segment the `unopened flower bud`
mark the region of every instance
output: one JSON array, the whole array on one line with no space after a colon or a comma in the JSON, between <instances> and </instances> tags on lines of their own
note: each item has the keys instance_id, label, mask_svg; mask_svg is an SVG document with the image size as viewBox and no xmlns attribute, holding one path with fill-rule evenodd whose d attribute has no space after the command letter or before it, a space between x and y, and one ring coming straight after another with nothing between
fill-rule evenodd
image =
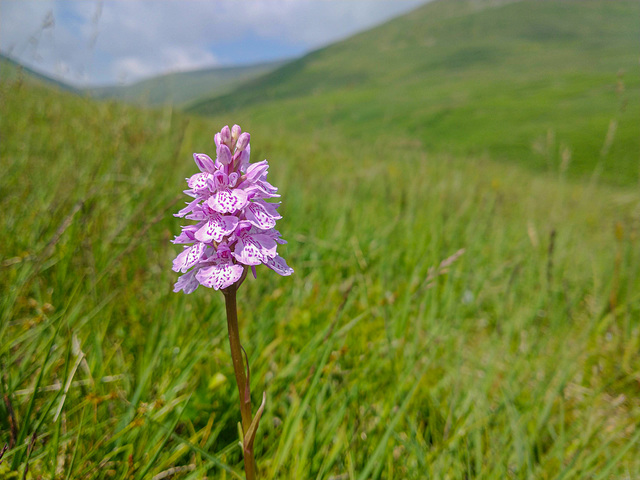
<instances>
[{"instance_id":1,"label":"unopened flower bud","mask_svg":"<svg viewBox=\"0 0 640 480\"><path fill-rule=\"evenodd\" d=\"M250 133L246 132L240 135L237 141L236 148L240 151L244 150L249 143L250 139Z\"/></svg>"},{"instance_id":2,"label":"unopened flower bud","mask_svg":"<svg viewBox=\"0 0 640 480\"><path fill-rule=\"evenodd\" d=\"M230 150L225 144L221 144L217 149L217 161L221 163L223 165L228 165L231 161L232 158Z\"/></svg>"},{"instance_id":3,"label":"unopened flower bud","mask_svg":"<svg viewBox=\"0 0 640 480\"><path fill-rule=\"evenodd\" d=\"M220 132L221 137L220 138L222 142L228 146L230 146L232 137L231 136L231 132L228 126L224 126Z\"/></svg>"},{"instance_id":4,"label":"unopened flower bud","mask_svg":"<svg viewBox=\"0 0 640 480\"><path fill-rule=\"evenodd\" d=\"M205 154L194 153L193 155L195 162L200 170L204 173L215 173L215 165L213 161L210 157Z\"/></svg>"},{"instance_id":5,"label":"unopened flower bud","mask_svg":"<svg viewBox=\"0 0 640 480\"><path fill-rule=\"evenodd\" d=\"M241 127L238 125L236 124L232 127L231 132L232 141L235 143L238 139L242 132Z\"/></svg>"}]
</instances>

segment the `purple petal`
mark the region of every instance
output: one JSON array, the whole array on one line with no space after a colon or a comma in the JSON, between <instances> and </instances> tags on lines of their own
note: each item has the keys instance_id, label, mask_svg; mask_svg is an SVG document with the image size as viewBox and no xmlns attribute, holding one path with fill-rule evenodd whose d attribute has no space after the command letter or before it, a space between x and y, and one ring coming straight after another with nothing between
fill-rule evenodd
<instances>
[{"instance_id":1,"label":"purple petal","mask_svg":"<svg viewBox=\"0 0 640 480\"><path fill-rule=\"evenodd\" d=\"M190 247L185 247L181 253L173 260L172 269L173 271L178 272L182 271L182 268L186 260L186 258L189 252Z\"/></svg>"},{"instance_id":2,"label":"purple petal","mask_svg":"<svg viewBox=\"0 0 640 480\"><path fill-rule=\"evenodd\" d=\"M228 146L224 144L221 144L217 149L217 161L221 163L223 165L228 165L231 161L232 156L230 150Z\"/></svg>"},{"instance_id":3,"label":"purple petal","mask_svg":"<svg viewBox=\"0 0 640 480\"><path fill-rule=\"evenodd\" d=\"M195 233L195 237L198 241L206 243L217 242L221 242L224 236L228 235L234 231L238 223L238 218L234 216L228 216L216 215L212 217Z\"/></svg>"},{"instance_id":4,"label":"purple petal","mask_svg":"<svg viewBox=\"0 0 640 480\"><path fill-rule=\"evenodd\" d=\"M250 141L250 135L248 132L244 132L246 133L243 133L239 136L237 141L236 148L240 151L244 150L246 148Z\"/></svg>"},{"instance_id":5,"label":"purple petal","mask_svg":"<svg viewBox=\"0 0 640 480\"><path fill-rule=\"evenodd\" d=\"M183 190L183 194L184 193L189 196L193 197L197 197L197 194L191 189L186 189L188 190Z\"/></svg>"},{"instance_id":6,"label":"purple petal","mask_svg":"<svg viewBox=\"0 0 640 480\"><path fill-rule=\"evenodd\" d=\"M208 184L207 180L212 176L208 173L198 173L200 174L195 174L191 177L187 181L189 188L193 189L196 192L202 192L208 190Z\"/></svg>"},{"instance_id":7,"label":"purple petal","mask_svg":"<svg viewBox=\"0 0 640 480\"><path fill-rule=\"evenodd\" d=\"M176 258L173 262L173 270L177 272L179 271L184 273L198 262L203 255L203 254L207 246L203 243L197 243L192 246L185 248Z\"/></svg>"},{"instance_id":8,"label":"purple petal","mask_svg":"<svg viewBox=\"0 0 640 480\"><path fill-rule=\"evenodd\" d=\"M279 209L280 204L279 202L273 203L266 202L263 200L257 200L255 203L260 205L266 210L268 215L269 215L275 219L279 219L283 217L277 212L278 207Z\"/></svg>"},{"instance_id":9,"label":"purple petal","mask_svg":"<svg viewBox=\"0 0 640 480\"><path fill-rule=\"evenodd\" d=\"M204 220L208 217L207 216L201 205L196 205L193 209L192 213L191 213L185 217L186 219L199 221Z\"/></svg>"},{"instance_id":10,"label":"purple petal","mask_svg":"<svg viewBox=\"0 0 640 480\"><path fill-rule=\"evenodd\" d=\"M266 230L273 228L276 224L276 220L264 206L256 202L251 202L245 210L245 214L248 221L255 226L261 229Z\"/></svg>"},{"instance_id":11,"label":"purple petal","mask_svg":"<svg viewBox=\"0 0 640 480\"><path fill-rule=\"evenodd\" d=\"M192 211L199 202L201 200L197 198L191 202L187 204L187 206L180 210L178 213L174 214L174 216L179 217L183 217L188 213Z\"/></svg>"},{"instance_id":12,"label":"purple petal","mask_svg":"<svg viewBox=\"0 0 640 480\"><path fill-rule=\"evenodd\" d=\"M214 189L214 191L219 189L223 189L229 185L229 182L227 174L221 171L217 171L212 177L212 182Z\"/></svg>"},{"instance_id":13,"label":"purple petal","mask_svg":"<svg viewBox=\"0 0 640 480\"><path fill-rule=\"evenodd\" d=\"M259 182L260 186L271 193L274 193L278 191L278 188L272 185L265 179L261 179Z\"/></svg>"},{"instance_id":14,"label":"purple petal","mask_svg":"<svg viewBox=\"0 0 640 480\"><path fill-rule=\"evenodd\" d=\"M251 184L258 180L262 175L266 173L269 167L267 160L263 160L263 161L251 164L248 167L245 175L245 179L243 183Z\"/></svg>"},{"instance_id":15,"label":"purple petal","mask_svg":"<svg viewBox=\"0 0 640 480\"><path fill-rule=\"evenodd\" d=\"M199 283L195 277L196 275L196 270L193 270L179 277L176 283L175 283L173 291L176 292L183 290L185 294L189 294L196 290L199 285Z\"/></svg>"},{"instance_id":16,"label":"purple petal","mask_svg":"<svg viewBox=\"0 0 640 480\"><path fill-rule=\"evenodd\" d=\"M267 190L261 186L261 182L253 184L246 185L246 182L243 182L240 187L244 189L249 195L253 199L268 199L273 198L280 197L280 194L272 193Z\"/></svg>"},{"instance_id":17,"label":"purple petal","mask_svg":"<svg viewBox=\"0 0 640 480\"><path fill-rule=\"evenodd\" d=\"M177 244L193 243L195 240L195 232L198 230L197 225L189 225L187 226L183 226L180 235L176 236L172 243Z\"/></svg>"},{"instance_id":18,"label":"purple petal","mask_svg":"<svg viewBox=\"0 0 640 480\"><path fill-rule=\"evenodd\" d=\"M220 189L212 196L207 201L208 205L214 210L219 213L234 213L236 210L244 208L248 202L247 193L240 189Z\"/></svg>"},{"instance_id":19,"label":"purple petal","mask_svg":"<svg viewBox=\"0 0 640 480\"><path fill-rule=\"evenodd\" d=\"M236 259L236 260L245 265L253 266L261 264L266 257L257 245L244 239L239 239L235 247L235 251L231 253Z\"/></svg>"},{"instance_id":20,"label":"purple petal","mask_svg":"<svg viewBox=\"0 0 640 480\"><path fill-rule=\"evenodd\" d=\"M267 230L269 231L264 232L264 234L270 236L275 241L279 244L288 244L286 243L288 242L281 238L281 233L278 231L274 229Z\"/></svg>"},{"instance_id":21,"label":"purple petal","mask_svg":"<svg viewBox=\"0 0 640 480\"><path fill-rule=\"evenodd\" d=\"M261 263L266 263L267 259L276 256L276 251L277 245L275 241L267 235L257 234L244 234L238 241L232 254L239 262L245 265L257 265Z\"/></svg>"},{"instance_id":22,"label":"purple petal","mask_svg":"<svg viewBox=\"0 0 640 480\"><path fill-rule=\"evenodd\" d=\"M222 142L223 143L228 145L231 141L231 132L228 126L224 126L220 132L220 138Z\"/></svg>"},{"instance_id":23,"label":"purple petal","mask_svg":"<svg viewBox=\"0 0 640 480\"><path fill-rule=\"evenodd\" d=\"M218 246L216 250L216 258L221 259L227 260L231 260L231 252L228 244L224 242L221 242Z\"/></svg>"},{"instance_id":24,"label":"purple petal","mask_svg":"<svg viewBox=\"0 0 640 480\"><path fill-rule=\"evenodd\" d=\"M241 151L237 154L237 158L234 160L240 171L245 172L249 165L250 159L250 145L247 145L245 149Z\"/></svg>"},{"instance_id":25,"label":"purple petal","mask_svg":"<svg viewBox=\"0 0 640 480\"><path fill-rule=\"evenodd\" d=\"M213 160L205 154L201 154L195 153L193 155L196 164L200 170L204 173L215 173L215 164Z\"/></svg>"},{"instance_id":26,"label":"purple petal","mask_svg":"<svg viewBox=\"0 0 640 480\"><path fill-rule=\"evenodd\" d=\"M242 130L240 126L236 124L232 126L231 132L231 136L233 141L237 141L242 132Z\"/></svg>"},{"instance_id":27,"label":"purple petal","mask_svg":"<svg viewBox=\"0 0 640 480\"><path fill-rule=\"evenodd\" d=\"M285 260L281 257L278 254L275 258L270 258L265 262L266 266L282 276L288 276L290 275L295 271L287 265Z\"/></svg>"},{"instance_id":28,"label":"purple petal","mask_svg":"<svg viewBox=\"0 0 640 480\"><path fill-rule=\"evenodd\" d=\"M271 257L275 257L276 255L277 243L270 236L263 234L251 234L250 238L259 245L262 249L266 256Z\"/></svg>"},{"instance_id":29,"label":"purple petal","mask_svg":"<svg viewBox=\"0 0 640 480\"><path fill-rule=\"evenodd\" d=\"M210 267L201 268L196 275L198 282L202 285L209 288L213 288L216 290L223 289L233 284L239 280L243 273L244 267L240 265L231 263L231 261L218 263Z\"/></svg>"}]
</instances>

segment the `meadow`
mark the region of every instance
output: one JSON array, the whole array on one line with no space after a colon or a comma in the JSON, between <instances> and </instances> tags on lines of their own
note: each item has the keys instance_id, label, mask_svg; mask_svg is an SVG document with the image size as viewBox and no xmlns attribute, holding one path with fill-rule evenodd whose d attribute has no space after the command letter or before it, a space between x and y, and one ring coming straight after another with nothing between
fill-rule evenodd
<instances>
[{"instance_id":1,"label":"meadow","mask_svg":"<svg viewBox=\"0 0 640 480\"><path fill-rule=\"evenodd\" d=\"M183 221L172 216L183 204L184 178L196 172L192 152L214 153L213 134L226 124L239 123L252 134L252 161L270 160L270 180L283 194L278 228L289 242L278 249L296 273L283 278L263 267L238 290L241 339L250 359L253 405L266 390L267 404L255 442L260 479L640 479L640 214L635 139L629 134L638 93L627 85L629 105L621 114L615 89L573 100L587 112L613 101L589 131L584 117L564 126L573 152L583 152L584 163L572 163L536 113L530 111L531 122L512 123L530 149L523 159L494 142L500 119L485 127L495 135L474 152L472 139L461 135L461 148L447 150L443 136L427 137L404 124L392 128L388 107L369 91L347 87L255 101L222 97L209 117L180 112L169 106L152 110L85 98L18 77L0 83L1 130L0 223L0 361L1 365L0 443L9 445L0 465L0 478L65 479L244 479L238 436L239 413L221 294L201 287L193 295L174 294L171 262L180 248L170 243ZM531 146L541 131L549 149L538 164ZM617 118L619 127L603 157L609 119ZM370 116L355 105L371 104ZM595 131L590 146L580 140Z\"/></svg>"}]
</instances>

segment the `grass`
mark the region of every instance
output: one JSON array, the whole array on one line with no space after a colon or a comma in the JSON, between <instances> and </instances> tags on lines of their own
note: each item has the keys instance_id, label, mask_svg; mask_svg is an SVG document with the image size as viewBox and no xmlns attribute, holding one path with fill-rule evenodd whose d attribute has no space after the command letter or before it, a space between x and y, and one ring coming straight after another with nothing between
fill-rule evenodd
<instances>
[{"instance_id":1,"label":"grass","mask_svg":"<svg viewBox=\"0 0 640 480\"><path fill-rule=\"evenodd\" d=\"M318 52L273 73L246 89L198 108L201 114L218 105L216 117L193 116L168 107L146 110L51 90L26 74L2 78L1 94L0 252L0 443L9 445L0 465L1 479L244 479L238 436L239 409L227 339L222 294L202 288L190 296L171 292L177 276L169 268L178 250L171 242L182 221L171 216L183 203L184 178L195 172L191 152L213 152L213 132L236 121L252 134L252 160L270 159L270 180L283 194L279 228L289 243L278 249L296 272L285 279L264 268L244 283L238 294L241 339L250 359L253 404L267 391L267 404L254 446L261 479L640 479L640 195L638 191L637 78L618 70L627 67L637 2L580 2L520 2L474 11L475 2L434 2L417 13ZM364 48L373 45L380 54L372 59ZM565 22L569 14L580 15L581 22ZM451 43L462 30L468 37Z\"/></svg>"},{"instance_id":2,"label":"grass","mask_svg":"<svg viewBox=\"0 0 640 480\"><path fill-rule=\"evenodd\" d=\"M255 445L261 479L473 478L502 479L634 478L640 476L640 364L637 354L640 338L639 196L637 190L568 178L559 161L542 174L480 156L432 154L410 136L388 135L364 144L328 126L309 133L254 121L244 127L252 132L253 160L270 159L272 181L283 192L281 230L289 242L281 251L297 273L284 279L263 268L239 290L241 337L250 359L254 404L266 389L267 404ZM145 111L113 103L99 103L23 83L7 82L2 85L1 203L0 352L3 400L0 410L0 441L12 444L0 466L4 478L36 478L227 478L244 478L236 424L240 419L226 337L222 295L202 288L190 296L170 292L176 276L169 268L177 249L169 243L181 223L171 215L182 202L183 179L194 171L191 152L212 152L213 133L232 116L211 119L186 116L169 109Z\"/></svg>"}]
</instances>

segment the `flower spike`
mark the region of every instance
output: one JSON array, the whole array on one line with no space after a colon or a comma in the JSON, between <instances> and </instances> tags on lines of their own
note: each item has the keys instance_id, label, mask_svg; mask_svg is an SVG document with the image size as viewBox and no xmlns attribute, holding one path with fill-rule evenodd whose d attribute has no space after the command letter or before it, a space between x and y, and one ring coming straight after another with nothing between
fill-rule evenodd
<instances>
[{"instance_id":1,"label":"flower spike","mask_svg":"<svg viewBox=\"0 0 640 480\"><path fill-rule=\"evenodd\" d=\"M215 161L203 152L192 155L200 172L187 179L189 189L184 192L195 198L175 215L199 222L194 225L183 226L181 234L175 237L172 243L184 245L184 249L173 262L173 270L182 273L175 285L175 291L193 292L200 285L218 290L224 290L239 281L249 266L255 275L255 267L263 264L280 275L290 275L294 272L277 253L277 245L286 243L275 228L276 222L282 216L276 211L280 203L270 203L266 200L278 196L277 189L266 181L269 164L266 160L250 164L250 133L242 131L241 126L235 125L230 129L227 125L214 135L216 154Z\"/></svg>"}]
</instances>

